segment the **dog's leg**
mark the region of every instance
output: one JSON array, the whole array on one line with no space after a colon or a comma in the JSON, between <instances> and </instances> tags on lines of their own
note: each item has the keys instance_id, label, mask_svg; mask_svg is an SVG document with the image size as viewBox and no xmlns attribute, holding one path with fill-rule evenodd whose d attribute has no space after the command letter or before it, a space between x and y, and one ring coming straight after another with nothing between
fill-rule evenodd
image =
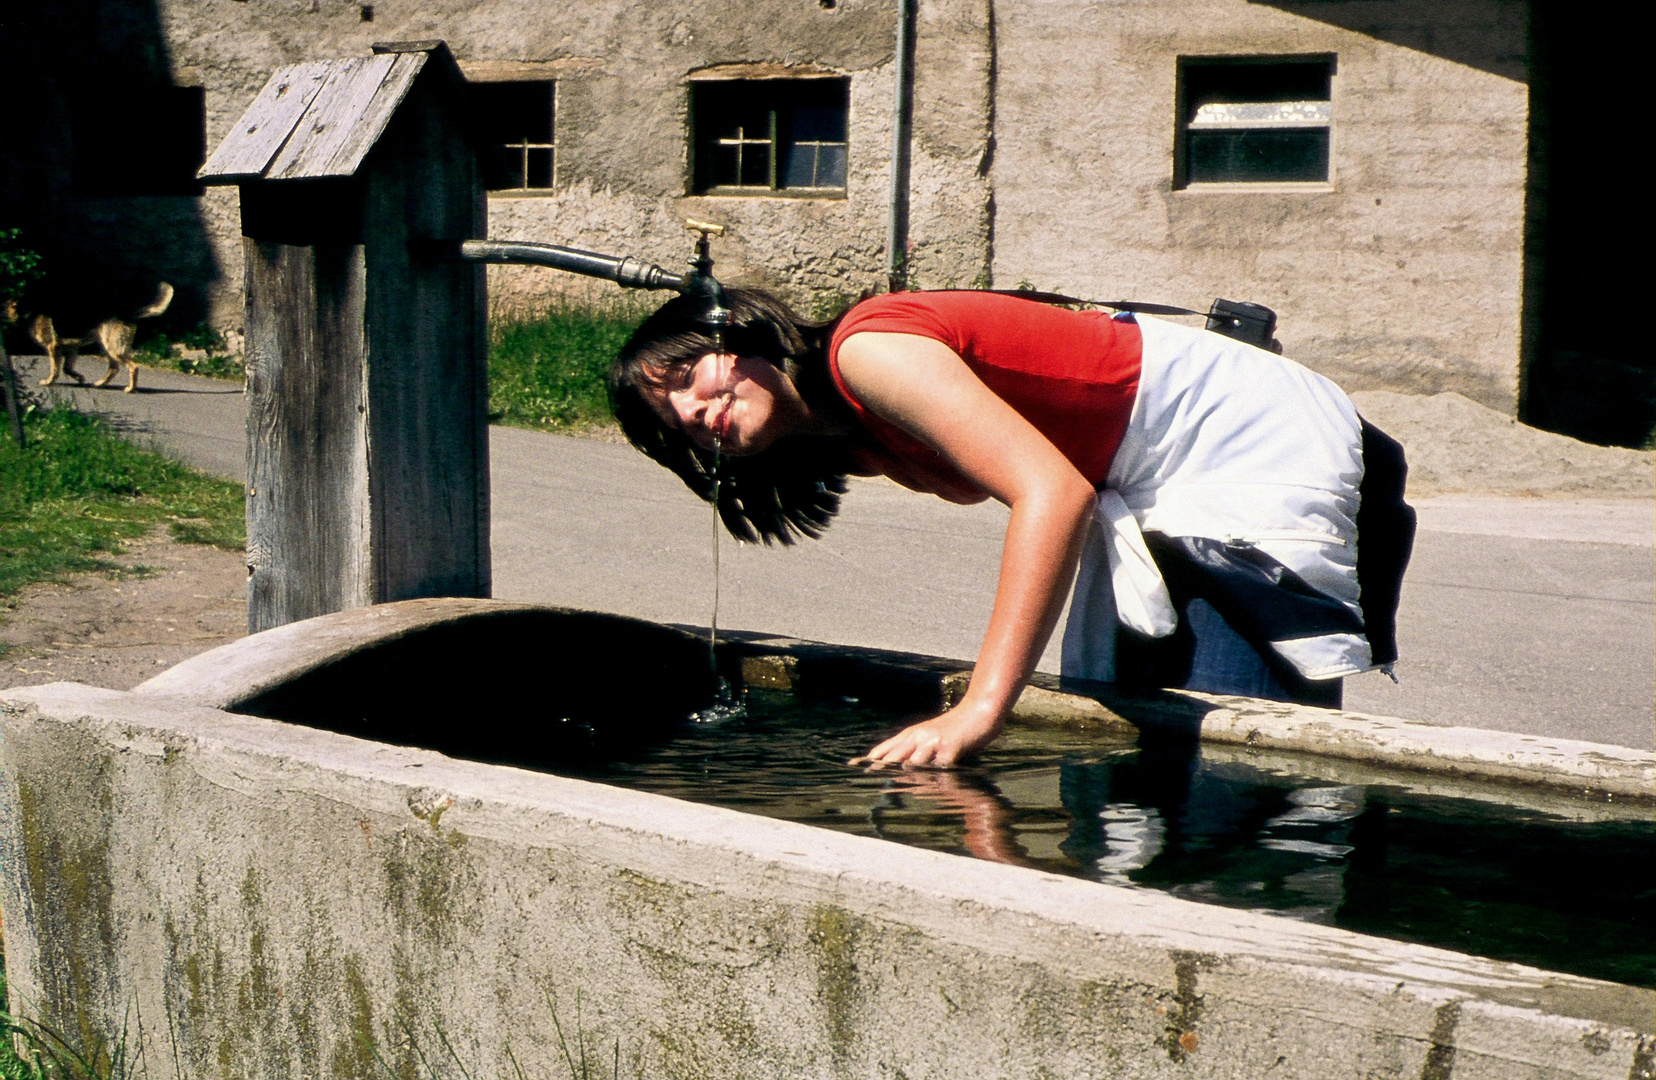
<instances>
[{"instance_id":1,"label":"dog's leg","mask_svg":"<svg viewBox=\"0 0 1656 1080\"><path fill-rule=\"evenodd\" d=\"M107 371L100 377L91 384L96 388L101 388L107 385L113 378L119 369L119 364L117 359L110 355Z\"/></svg>"},{"instance_id":2,"label":"dog's leg","mask_svg":"<svg viewBox=\"0 0 1656 1080\"><path fill-rule=\"evenodd\" d=\"M82 342L77 340L59 344L62 351L61 361L63 373L74 379L78 385L86 385L86 379L74 368L79 356L79 352Z\"/></svg>"},{"instance_id":3,"label":"dog's leg","mask_svg":"<svg viewBox=\"0 0 1656 1080\"><path fill-rule=\"evenodd\" d=\"M57 337L52 319L45 315L38 315L31 324L31 336L45 350L49 364L48 376L38 385L49 386L56 382L60 374L68 374L81 383L85 381L73 370L73 354L71 350L69 362L65 364L63 360L62 344Z\"/></svg>"},{"instance_id":4,"label":"dog's leg","mask_svg":"<svg viewBox=\"0 0 1656 1080\"><path fill-rule=\"evenodd\" d=\"M110 382L122 364L128 369L128 383L123 392L130 393L136 391L138 364L132 358L132 345L136 330L135 325L111 318L98 325L93 334L109 359L109 370L95 385L101 387Z\"/></svg>"}]
</instances>

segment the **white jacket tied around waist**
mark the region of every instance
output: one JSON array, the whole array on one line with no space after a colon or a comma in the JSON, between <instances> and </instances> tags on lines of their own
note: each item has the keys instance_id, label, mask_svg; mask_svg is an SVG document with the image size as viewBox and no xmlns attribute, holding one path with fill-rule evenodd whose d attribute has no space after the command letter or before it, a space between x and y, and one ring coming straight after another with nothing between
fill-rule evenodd
<instances>
[{"instance_id":1,"label":"white jacket tied around waist","mask_svg":"<svg viewBox=\"0 0 1656 1080\"><path fill-rule=\"evenodd\" d=\"M1170 537L1200 537L1258 549L1361 617L1356 570L1356 516L1363 470L1360 421L1350 400L1333 382L1283 357L1212 332L1137 315L1143 338L1142 374L1128 426L1096 506L1094 523L1084 547L1063 642L1063 674L1113 682L1116 623L1155 638L1172 633L1178 622L1169 595L1140 533L1158 532ZM1340 633L1270 642L1271 648L1307 679L1328 679L1372 669L1367 640L1358 634Z\"/></svg>"}]
</instances>

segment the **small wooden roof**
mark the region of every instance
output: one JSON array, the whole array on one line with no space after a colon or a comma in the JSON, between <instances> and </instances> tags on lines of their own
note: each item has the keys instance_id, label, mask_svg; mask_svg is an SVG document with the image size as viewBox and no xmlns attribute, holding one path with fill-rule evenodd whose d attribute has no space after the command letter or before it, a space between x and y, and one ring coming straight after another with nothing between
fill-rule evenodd
<instances>
[{"instance_id":1,"label":"small wooden roof","mask_svg":"<svg viewBox=\"0 0 1656 1080\"><path fill-rule=\"evenodd\" d=\"M373 56L294 64L278 70L197 174L205 183L230 183L259 178L274 180L354 176L421 72L433 58L459 75L452 57L443 41L375 44Z\"/></svg>"}]
</instances>

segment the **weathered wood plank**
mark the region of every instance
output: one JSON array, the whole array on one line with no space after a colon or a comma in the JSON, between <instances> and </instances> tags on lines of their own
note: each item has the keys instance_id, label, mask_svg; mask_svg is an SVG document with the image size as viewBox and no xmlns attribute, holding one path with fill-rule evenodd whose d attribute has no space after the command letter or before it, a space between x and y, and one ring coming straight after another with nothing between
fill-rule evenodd
<instances>
[{"instance_id":1,"label":"weathered wood plank","mask_svg":"<svg viewBox=\"0 0 1656 1080\"><path fill-rule=\"evenodd\" d=\"M355 244L286 245L249 238L244 241L248 297L247 354L249 382L247 507L250 633L374 601L369 535L368 457L364 399L363 247Z\"/></svg>"},{"instance_id":2,"label":"weathered wood plank","mask_svg":"<svg viewBox=\"0 0 1656 1080\"><path fill-rule=\"evenodd\" d=\"M392 56L351 57L332 61L325 81L281 151L265 172L268 179L295 179L330 175L317 168L331 159L334 150L353 139L353 127L396 61Z\"/></svg>"},{"instance_id":3,"label":"weathered wood plank","mask_svg":"<svg viewBox=\"0 0 1656 1080\"><path fill-rule=\"evenodd\" d=\"M427 58L425 53L384 54L335 62L326 82L265 175L272 180L353 175L381 135Z\"/></svg>"},{"instance_id":4,"label":"weathered wood plank","mask_svg":"<svg viewBox=\"0 0 1656 1080\"><path fill-rule=\"evenodd\" d=\"M261 175L279 151L325 82L332 62L316 61L284 67L275 73L198 173L198 178L211 182L227 182Z\"/></svg>"},{"instance_id":5,"label":"weathered wood plank","mask_svg":"<svg viewBox=\"0 0 1656 1080\"><path fill-rule=\"evenodd\" d=\"M374 572L382 601L428 596L488 596L490 591L487 437L486 327L482 268L474 264L410 259L410 237L466 239L483 235L485 206L474 153L462 134L454 99L440 78L422 78L384 135L364 174L367 191L364 236L367 244L368 400Z\"/></svg>"}]
</instances>

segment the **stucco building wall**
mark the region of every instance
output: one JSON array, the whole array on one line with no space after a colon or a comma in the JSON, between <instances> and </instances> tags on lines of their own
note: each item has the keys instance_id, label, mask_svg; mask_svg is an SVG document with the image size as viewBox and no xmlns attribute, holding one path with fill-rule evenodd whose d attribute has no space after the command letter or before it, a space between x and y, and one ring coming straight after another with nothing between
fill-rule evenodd
<instances>
[{"instance_id":1,"label":"stucco building wall","mask_svg":"<svg viewBox=\"0 0 1656 1080\"><path fill-rule=\"evenodd\" d=\"M1003 0L920 0L917 31L908 266L918 287L1033 284L1101 299L1132 298L1203 306L1216 295L1277 308L1286 352L1354 389L1454 390L1511 412L1518 397L1526 170L1526 6L1497 0L1446 6L1408 0L1327 2ZM542 240L673 263L689 254L685 216L729 226L716 251L723 276L778 289L808 310L883 283L894 83L895 0L702 0L673 4L544 5L524 0L384 0L365 22L362 4L160 0L160 22L174 82L206 87L208 147L216 146L274 68L301 60L366 53L373 41L445 38L473 80L556 79L557 174L555 192L490 196L490 236ZM1317 185L1173 186L1180 56L1334 56L1330 182ZM817 69L850 78L849 164L844 198L689 195L689 81L747 64L754 75ZM210 319L224 326L239 322L241 261L236 193L214 189L199 201ZM499 305L531 305L558 291L592 292L594 283L539 269L491 268L491 299Z\"/></svg>"},{"instance_id":2,"label":"stucco building wall","mask_svg":"<svg viewBox=\"0 0 1656 1080\"><path fill-rule=\"evenodd\" d=\"M815 0L715 0L669 5L542 5L519 0L457 4L398 2L375 4L373 22L363 22L359 4L223 3L164 4L175 80L208 88L208 146L217 144L275 68L305 59L366 53L374 41L442 37L474 80L556 79L556 193L499 193L490 198L491 237L540 240L673 262L690 254L685 217L717 221L729 229L717 252L722 270L735 280L777 288L808 307L817 294L854 294L883 280L893 96L895 7L884 0L846 0L827 9ZM851 97L847 185L844 198L689 195L689 83L711 69L756 77L815 71L849 76ZM982 0L940 0L923 8L916 87L929 103L915 131L915 229L919 259L935 279L966 284L984 275L987 222L986 187L980 168L987 131L987 4ZM235 193L211 192L203 202L225 274L215 293L214 319L227 320L241 293ZM504 305L531 304L553 292L587 289L586 283L542 270L497 267L491 274L491 298Z\"/></svg>"},{"instance_id":3,"label":"stucco building wall","mask_svg":"<svg viewBox=\"0 0 1656 1080\"><path fill-rule=\"evenodd\" d=\"M1509 412L1515 407L1518 375L1527 110L1522 6L1491 1L1429 8L1389 2L1294 4L1286 10L1243 0L1188 0L1176 5L1140 0L1101 4L1068 0L998 0L994 275L998 284L1020 281L1101 299L1129 297L1199 306L1214 296L1261 302L1279 311L1285 352L1336 379L1349 390L1383 387L1425 393L1451 389ZM1178 57L1318 54L1335 56L1329 184L1173 187ZM1442 52L1460 37L1480 35L1471 63L1382 39L1394 22ZM1350 14L1374 25L1350 30L1335 21ZM1069 42L1061 59L1054 58L1054 41Z\"/></svg>"}]
</instances>

